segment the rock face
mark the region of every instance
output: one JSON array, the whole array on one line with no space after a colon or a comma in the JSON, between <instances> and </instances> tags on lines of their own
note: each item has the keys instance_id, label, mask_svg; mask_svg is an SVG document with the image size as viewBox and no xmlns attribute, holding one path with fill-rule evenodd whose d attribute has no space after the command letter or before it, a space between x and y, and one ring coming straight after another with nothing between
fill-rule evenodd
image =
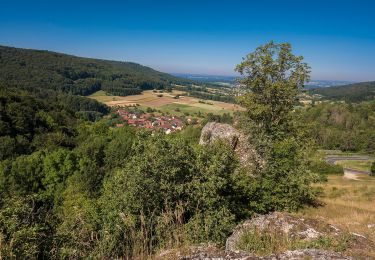
<instances>
[{"instance_id":1,"label":"rock face","mask_svg":"<svg viewBox=\"0 0 375 260\"><path fill-rule=\"evenodd\" d=\"M242 235L249 230L257 230L259 233L271 230L277 234L284 234L289 237L309 240L316 239L323 235L332 235L337 236L342 233L337 227L330 225L318 220L298 218L285 213L274 212L266 215L260 215L252 219L248 220L236 227L231 236L226 240L226 250L236 251L236 245Z\"/></svg>"},{"instance_id":2,"label":"rock face","mask_svg":"<svg viewBox=\"0 0 375 260\"><path fill-rule=\"evenodd\" d=\"M228 124L219 123L213 122L209 122L203 127L199 144L203 145L212 143L214 141L218 139L225 139L229 141L233 148L235 148L238 140L240 136L241 135L239 131L232 126Z\"/></svg>"},{"instance_id":3,"label":"rock face","mask_svg":"<svg viewBox=\"0 0 375 260\"><path fill-rule=\"evenodd\" d=\"M239 155L240 162L244 166L251 166L255 164L260 165L261 161L259 157L256 153L254 149L250 146L248 141L248 137L232 126L228 124L218 123L214 122L210 122L205 125L202 130L200 139L199 144L204 145L208 145L218 140L224 140L228 141L233 150Z\"/></svg>"}]
</instances>

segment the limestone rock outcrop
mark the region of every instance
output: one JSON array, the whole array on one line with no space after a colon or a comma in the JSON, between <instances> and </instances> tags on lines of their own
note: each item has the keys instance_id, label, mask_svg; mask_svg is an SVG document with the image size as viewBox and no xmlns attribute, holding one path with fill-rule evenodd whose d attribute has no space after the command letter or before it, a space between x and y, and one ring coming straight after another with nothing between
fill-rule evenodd
<instances>
[{"instance_id":1,"label":"limestone rock outcrop","mask_svg":"<svg viewBox=\"0 0 375 260\"><path fill-rule=\"evenodd\" d=\"M334 240L340 241L347 240L346 244L347 250L359 252L359 254L375 247L375 244L364 236L359 234L346 232L335 226L318 219L314 219L297 217L287 213L274 212L264 215L259 215L238 225L234 230L232 234L226 241L226 245L225 250L233 252L240 252L237 247L238 243L243 235L247 232L254 231L261 233L271 232L278 237L286 237L290 239L296 239L302 241L318 241L319 239ZM291 259L286 256L283 258L275 258L278 259ZM328 259L326 258L312 258L315 259ZM341 259L339 258L331 258L334 259Z\"/></svg>"},{"instance_id":2,"label":"limestone rock outcrop","mask_svg":"<svg viewBox=\"0 0 375 260\"><path fill-rule=\"evenodd\" d=\"M262 165L262 161L256 152L249 143L249 137L243 133L232 126L228 124L213 122L209 122L204 126L202 130L200 139L199 144L203 145L207 145L211 144L217 140L224 140L228 141L233 150L238 154L240 161L243 166L247 166Z\"/></svg>"}]
</instances>

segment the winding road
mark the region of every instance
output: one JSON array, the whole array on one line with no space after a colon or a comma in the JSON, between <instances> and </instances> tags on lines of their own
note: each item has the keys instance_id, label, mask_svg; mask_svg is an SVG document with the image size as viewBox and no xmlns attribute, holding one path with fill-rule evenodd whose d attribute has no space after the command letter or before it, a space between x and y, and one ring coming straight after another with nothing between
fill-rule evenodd
<instances>
[{"instance_id":1,"label":"winding road","mask_svg":"<svg viewBox=\"0 0 375 260\"><path fill-rule=\"evenodd\" d=\"M339 161L346 161L350 160L357 161L366 161L375 159L369 156L341 156L333 155L329 155L327 156L326 157L326 161L331 164L334 164ZM355 175L360 174L370 174L370 171L368 171L352 169L344 167L344 177L350 179L354 179L354 180L358 179L358 176Z\"/></svg>"}]
</instances>

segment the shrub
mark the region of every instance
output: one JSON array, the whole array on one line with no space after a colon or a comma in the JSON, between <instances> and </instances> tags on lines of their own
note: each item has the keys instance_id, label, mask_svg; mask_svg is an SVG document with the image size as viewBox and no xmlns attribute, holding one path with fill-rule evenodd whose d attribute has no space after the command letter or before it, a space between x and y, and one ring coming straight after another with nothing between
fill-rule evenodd
<instances>
[{"instance_id":1,"label":"shrub","mask_svg":"<svg viewBox=\"0 0 375 260\"><path fill-rule=\"evenodd\" d=\"M370 170L370 176L375 176L375 161L373 162L372 162Z\"/></svg>"},{"instance_id":2,"label":"shrub","mask_svg":"<svg viewBox=\"0 0 375 260\"><path fill-rule=\"evenodd\" d=\"M318 161L316 161L312 162L310 166L310 170L316 173L326 175L328 174L343 175L344 173L343 167L340 165L331 164L326 162L322 160Z\"/></svg>"}]
</instances>

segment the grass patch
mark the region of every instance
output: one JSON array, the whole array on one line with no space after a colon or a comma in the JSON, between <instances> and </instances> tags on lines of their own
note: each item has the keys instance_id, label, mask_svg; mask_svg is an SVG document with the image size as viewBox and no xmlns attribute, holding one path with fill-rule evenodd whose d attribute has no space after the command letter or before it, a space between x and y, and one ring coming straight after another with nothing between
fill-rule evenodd
<instances>
[{"instance_id":1,"label":"grass patch","mask_svg":"<svg viewBox=\"0 0 375 260\"><path fill-rule=\"evenodd\" d=\"M105 91L101 90L100 90L88 96L90 97L105 96L107 96L107 93Z\"/></svg>"},{"instance_id":2,"label":"grass patch","mask_svg":"<svg viewBox=\"0 0 375 260\"><path fill-rule=\"evenodd\" d=\"M88 96L88 97L96 100L100 102L105 103L113 101L118 101L119 99L119 97L117 96L108 95L105 91L101 90L100 90L96 92Z\"/></svg>"},{"instance_id":3,"label":"grass patch","mask_svg":"<svg viewBox=\"0 0 375 260\"><path fill-rule=\"evenodd\" d=\"M194 104L189 105L176 103L171 103L173 104L168 104L157 108L163 112L168 112L172 114L176 114L176 112L180 112L181 114L186 113L190 114L192 115L200 112L203 114L208 113L219 114L228 113L232 114L232 111L216 107L211 105L201 104L199 105L206 105L204 106L197 106Z\"/></svg>"},{"instance_id":4,"label":"grass patch","mask_svg":"<svg viewBox=\"0 0 375 260\"><path fill-rule=\"evenodd\" d=\"M375 178L369 176L365 174L359 174L359 180L349 180L339 176L332 175L328 176L328 182L318 185L323 191L322 197L319 199L323 206L319 207L313 207L307 208L296 214L297 215L302 217L323 219L327 222L335 225L349 232L359 233L364 235L375 242ZM375 258L375 249L368 252L368 255Z\"/></svg>"},{"instance_id":5,"label":"grass patch","mask_svg":"<svg viewBox=\"0 0 375 260\"><path fill-rule=\"evenodd\" d=\"M297 238L288 236L287 234L275 232L271 230L268 230L260 232L257 230L247 230L240 238L236 246L238 250L242 250L248 252L253 253L260 256L284 252L288 250L307 249L318 249L331 250L339 252L345 251L349 248L350 244L355 238L351 233L346 233L340 236L322 236L313 240L304 240Z\"/></svg>"},{"instance_id":6,"label":"grass patch","mask_svg":"<svg viewBox=\"0 0 375 260\"><path fill-rule=\"evenodd\" d=\"M349 168L355 170L357 170L370 171L371 165L373 161L374 160L365 160L367 161L361 160L341 160L343 161L338 161L337 164L340 165L345 168Z\"/></svg>"}]
</instances>

